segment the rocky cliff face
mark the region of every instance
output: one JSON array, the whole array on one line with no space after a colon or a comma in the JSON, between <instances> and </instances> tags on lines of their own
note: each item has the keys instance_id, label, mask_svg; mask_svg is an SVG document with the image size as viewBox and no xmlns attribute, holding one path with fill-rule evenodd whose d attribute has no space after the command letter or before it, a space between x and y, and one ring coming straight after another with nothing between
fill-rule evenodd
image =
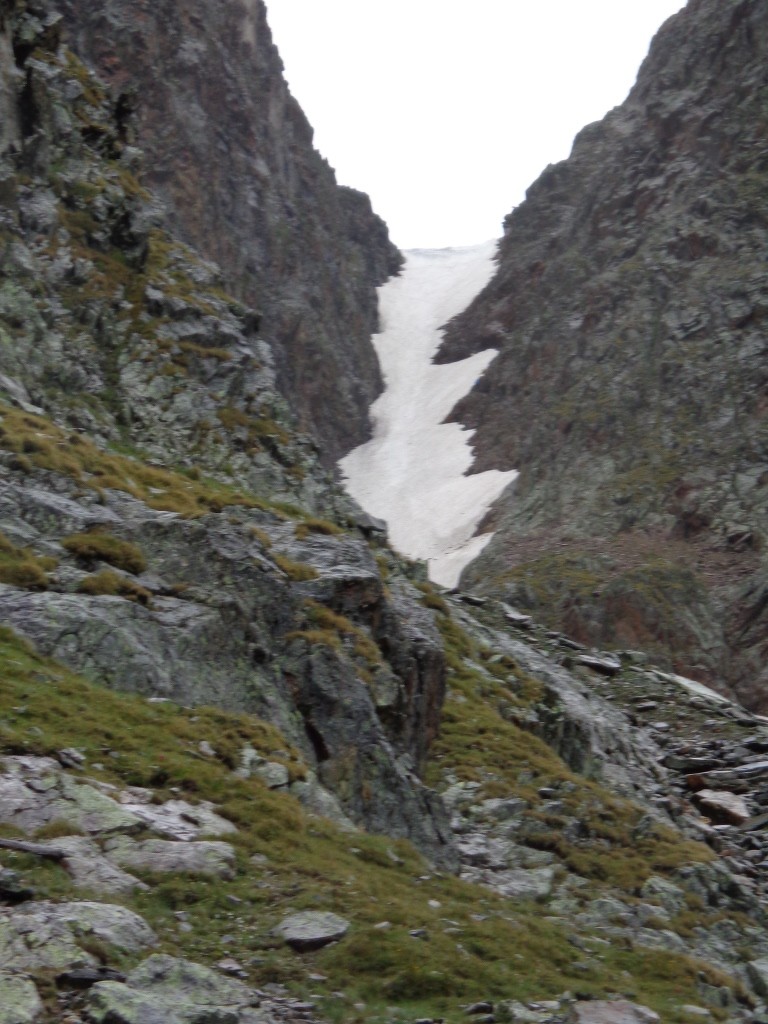
<instances>
[{"instance_id":1,"label":"rocky cliff face","mask_svg":"<svg viewBox=\"0 0 768 1024\"><path fill-rule=\"evenodd\" d=\"M312 130L284 82L280 58L272 42L263 0L234 0L213 4L198 0L180 10L174 0L148 4L138 0L112 0L105 4L66 0L60 5L73 49L124 95L124 105L136 108L138 144L147 152L145 182L163 198L173 229L199 252L220 265L228 292L261 312L263 335L273 347L280 388L290 401L301 428L322 439L322 454L327 466L368 436L367 410L381 386L377 361L369 339L377 324L375 287L397 270L401 259L365 195L337 185L333 172L312 146Z\"/></svg>"},{"instance_id":2,"label":"rocky cliff face","mask_svg":"<svg viewBox=\"0 0 768 1024\"><path fill-rule=\"evenodd\" d=\"M156 196L142 181L128 94L110 91L62 42L60 15L41 0L0 0L0 826L0 1024L151 1024L283 1024L302 1021L464 1020L468 1005L487 1018L541 1024L718 1020L741 1024L765 1020L768 991L766 726L744 709L660 670L636 651L613 655L587 649L497 602L439 594L386 546L382 525L359 512L333 485L276 380L272 351L255 310L227 292L225 272L170 232Z\"/></svg>"},{"instance_id":3,"label":"rocky cliff face","mask_svg":"<svg viewBox=\"0 0 768 1024\"><path fill-rule=\"evenodd\" d=\"M768 77L768 6L761 0L693 0L660 30L628 101L579 134L569 160L548 168L506 220L498 275L470 309L452 324L441 357L447 360L493 345L502 354L453 415L476 430L476 469L517 467L521 477L494 517L498 535L466 578L544 615L586 641L652 648L679 669L735 690L754 707L767 707L765 542L768 475L766 316L768 312L765 259L768 230Z\"/></svg>"},{"instance_id":4,"label":"rocky cliff face","mask_svg":"<svg viewBox=\"0 0 768 1024\"><path fill-rule=\"evenodd\" d=\"M3 619L32 636L40 648L123 689L259 712L281 724L355 816L376 817L387 832L422 832L439 859L455 860L441 805L421 786L416 775L436 730L445 682L444 657L434 628L421 612L418 592L404 579L386 591L365 537L377 529L340 494L319 464L314 441L296 432L295 419L275 383L271 349L258 332L258 315L223 291L220 269L174 239L163 226L153 197L134 177L137 159L124 106L60 41L61 17L48 4L7 7L2 41L16 69L2 80L10 131L1 159L3 276L0 292L0 419ZM372 804L362 796L371 790L387 796ZM311 516L312 508L333 515L337 522ZM45 561L49 542L60 553Z\"/></svg>"}]
</instances>

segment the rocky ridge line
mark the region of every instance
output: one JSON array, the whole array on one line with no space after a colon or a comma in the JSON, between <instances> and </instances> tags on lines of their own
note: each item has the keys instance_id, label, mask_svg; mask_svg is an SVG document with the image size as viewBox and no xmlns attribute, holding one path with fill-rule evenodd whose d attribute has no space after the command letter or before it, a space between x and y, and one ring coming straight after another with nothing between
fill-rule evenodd
<instances>
[{"instance_id":1,"label":"rocky ridge line","mask_svg":"<svg viewBox=\"0 0 768 1024\"><path fill-rule=\"evenodd\" d=\"M764 255L768 238L765 130L768 108L766 68L768 10L764 0L692 0L660 30L627 101L578 135L569 159L548 168L506 220L498 274L485 291L449 328L441 359L456 359L491 346L501 351L495 363L452 415L475 430L476 470L518 468L520 477L492 516L495 539L467 574L465 582L502 597L589 644L641 647L680 672L732 693L755 710L765 707L766 582L765 565L767 455Z\"/></svg>"}]
</instances>

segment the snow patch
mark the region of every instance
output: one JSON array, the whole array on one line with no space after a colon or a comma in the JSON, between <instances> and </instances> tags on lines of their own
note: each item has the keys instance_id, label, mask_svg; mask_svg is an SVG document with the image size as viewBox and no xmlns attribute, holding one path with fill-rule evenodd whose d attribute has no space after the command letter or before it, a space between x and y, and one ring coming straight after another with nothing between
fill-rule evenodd
<instances>
[{"instance_id":1,"label":"snow patch","mask_svg":"<svg viewBox=\"0 0 768 1024\"><path fill-rule=\"evenodd\" d=\"M518 473L492 471L466 476L473 459L469 443L474 432L444 420L458 400L466 395L497 354L491 349L450 364L436 365L431 362L441 343L444 324L466 308L493 275L496 241L473 247L408 251L403 270L378 290L382 332L373 338L385 383L385 391L371 407L373 440L353 450L340 463L347 491L370 514L387 521L390 543L405 556L428 561L430 579L445 586L455 586L463 567L480 553L493 534L473 535L486 510Z\"/></svg>"}]
</instances>

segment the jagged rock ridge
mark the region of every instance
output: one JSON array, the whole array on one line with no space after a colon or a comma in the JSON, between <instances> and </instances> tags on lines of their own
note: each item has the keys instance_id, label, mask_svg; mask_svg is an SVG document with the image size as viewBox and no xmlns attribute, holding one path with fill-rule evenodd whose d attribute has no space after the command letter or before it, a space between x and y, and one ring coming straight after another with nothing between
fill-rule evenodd
<instances>
[{"instance_id":1,"label":"jagged rock ridge","mask_svg":"<svg viewBox=\"0 0 768 1024\"><path fill-rule=\"evenodd\" d=\"M516 604L544 613L585 641L653 647L679 669L737 692L754 707L766 707L765 543L768 474L765 250L767 241L768 5L762 0L693 0L659 32L627 102L578 134L570 159L548 168L506 220L498 275L468 311L451 324L441 358L452 359L492 346L501 350L494 365L452 415L476 429L476 468L518 468L521 477L495 517L496 538L466 580L505 592Z\"/></svg>"}]
</instances>

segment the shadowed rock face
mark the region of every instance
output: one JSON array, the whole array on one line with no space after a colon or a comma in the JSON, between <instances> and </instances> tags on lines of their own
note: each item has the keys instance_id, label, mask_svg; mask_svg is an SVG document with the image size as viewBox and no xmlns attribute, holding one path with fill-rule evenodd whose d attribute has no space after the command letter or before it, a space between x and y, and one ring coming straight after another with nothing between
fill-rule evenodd
<instances>
[{"instance_id":1,"label":"shadowed rock face","mask_svg":"<svg viewBox=\"0 0 768 1024\"><path fill-rule=\"evenodd\" d=\"M261 0L187 3L114 0L95 6L87 0L64 0L62 5L71 46L124 94L123 105L137 109L138 143L146 152L147 184L158 191L168 207L171 224L186 241L223 268L227 290L262 312L264 337L275 349L279 384L296 411L301 428L321 438L328 465L368 436L367 409L382 387L370 336L377 322L375 287L399 267L400 257L364 194L337 186L332 168L312 147L312 129L288 90Z\"/></svg>"},{"instance_id":2,"label":"shadowed rock face","mask_svg":"<svg viewBox=\"0 0 768 1024\"><path fill-rule=\"evenodd\" d=\"M504 590L524 609L547 609L551 619L589 642L651 646L699 678L729 682L754 706L765 706L764 683L756 685L768 630L757 580L766 530L768 469L765 251L768 238L768 79L768 5L762 0L694 0L660 30L628 101L579 133L570 159L548 168L506 220L499 273L468 311L453 322L440 357L449 361L492 346L502 351L484 378L451 415L476 431L476 470L518 468L514 494L496 510L496 538L466 576L466 582Z\"/></svg>"}]
</instances>

